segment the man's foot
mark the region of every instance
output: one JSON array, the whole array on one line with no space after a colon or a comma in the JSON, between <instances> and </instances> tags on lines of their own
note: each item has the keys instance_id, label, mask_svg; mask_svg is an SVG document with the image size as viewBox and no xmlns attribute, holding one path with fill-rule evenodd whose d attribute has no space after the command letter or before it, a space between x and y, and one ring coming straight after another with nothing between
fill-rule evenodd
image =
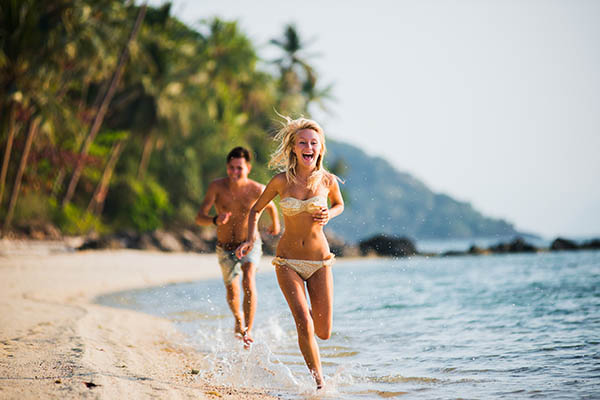
<instances>
[{"instance_id":1,"label":"man's foot","mask_svg":"<svg viewBox=\"0 0 600 400\"><path fill-rule=\"evenodd\" d=\"M245 349L249 349L250 345L253 343L253 339L250 334L249 330L245 328L242 328L241 325L240 325L236 323L235 329L234 327L236 337L237 337L243 341Z\"/></svg>"},{"instance_id":2,"label":"man's foot","mask_svg":"<svg viewBox=\"0 0 600 400\"><path fill-rule=\"evenodd\" d=\"M253 343L253 339L251 335L249 330L246 330L243 335L242 338L242 339L244 343L244 347L245 349L249 349L251 344Z\"/></svg>"}]
</instances>

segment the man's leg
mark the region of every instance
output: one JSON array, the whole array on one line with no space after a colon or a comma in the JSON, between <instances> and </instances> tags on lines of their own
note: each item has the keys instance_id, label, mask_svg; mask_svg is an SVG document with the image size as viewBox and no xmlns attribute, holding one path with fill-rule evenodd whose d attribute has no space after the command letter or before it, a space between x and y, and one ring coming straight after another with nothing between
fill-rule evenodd
<instances>
[{"instance_id":1,"label":"man's leg","mask_svg":"<svg viewBox=\"0 0 600 400\"><path fill-rule=\"evenodd\" d=\"M244 331L244 323L240 309L240 291L239 282L236 276L230 283L225 285L227 293L227 301L230 308L233 314L235 321L235 333L243 335Z\"/></svg>"},{"instance_id":2,"label":"man's leg","mask_svg":"<svg viewBox=\"0 0 600 400\"><path fill-rule=\"evenodd\" d=\"M257 295L255 278L256 272L256 268L255 264L251 262L247 262L242 265L243 276L242 279L242 286L244 294L243 305L244 317L245 325L247 329L247 341L252 342L251 331L253 327L253 323L257 305Z\"/></svg>"}]
</instances>

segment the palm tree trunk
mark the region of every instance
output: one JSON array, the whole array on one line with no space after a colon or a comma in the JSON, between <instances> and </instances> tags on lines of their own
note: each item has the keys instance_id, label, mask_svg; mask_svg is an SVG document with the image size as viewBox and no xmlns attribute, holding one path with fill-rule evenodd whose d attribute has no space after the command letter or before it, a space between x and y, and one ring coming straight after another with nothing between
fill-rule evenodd
<instances>
[{"instance_id":1,"label":"palm tree trunk","mask_svg":"<svg viewBox=\"0 0 600 400\"><path fill-rule=\"evenodd\" d=\"M93 212L98 215L101 214L108 190L111 177L121 152L124 144L124 140L120 140L114 144L109 158L100 181L88 206L87 212Z\"/></svg>"},{"instance_id":2,"label":"palm tree trunk","mask_svg":"<svg viewBox=\"0 0 600 400\"><path fill-rule=\"evenodd\" d=\"M142 180L145 174L154 145L154 139L151 133L145 137L144 141L142 157L138 169L138 180Z\"/></svg>"},{"instance_id":3,"label":"palm tree trunk","mask_svg":"<svg viewBox=\"0 0 600 400\"><path fill-rule=\"evenodd\" d=\"M65 167L64 166L60 168L52 186L51 192L51 196L55 199L57 199L63 185L63 181L65 177L66 173L65 171Z\"/></svg>"},{"instance_id":4,"label":"palm tree trunk","mask_svg":"<svg viewBox=\"0 0 600 400\"><path fill-rule=\"evenodd\" d=\"M99 131L111 100L120 81L129 52L130 45L135 39L145 15L147 7L145 3L140 9L132 31L121 54L110 85L99 108L90 130L82 146L79 157L62 203L63 207L70 202L73 196L84 166L83 163L83 156L87 155L90 147Z\"/></svg>"},{"instance_id":5,"label":"palm tree trunk","mask_svg":"<svg viewBox=\"0 0 600 400\"><path fill-rule=\"evenodd\" d=\"M21 159L19 167L13 188L7 213L2 230L2 236L4 235L9 227L13 216L14 210L19 193L22 179L27 163L28 158L33 140L37 133L41 119L40 117L35 117L30 124L24 150Z\"/></svg>"},{"instance_id":6,"label":"palm tree trunk","mask_svg":"<svg viewBox=\"0 0 600 400\"><path fill-rule=\"evenodd\" d=\"M12 148L15 132L16 107L17 107L16 103L13 103L9 112L9 126L8 135L3 162L2 169L0 173L0 207L3 201L3 195L5 187L6 179L10 157L11 157Z\"/></svg>"}]
</instances>

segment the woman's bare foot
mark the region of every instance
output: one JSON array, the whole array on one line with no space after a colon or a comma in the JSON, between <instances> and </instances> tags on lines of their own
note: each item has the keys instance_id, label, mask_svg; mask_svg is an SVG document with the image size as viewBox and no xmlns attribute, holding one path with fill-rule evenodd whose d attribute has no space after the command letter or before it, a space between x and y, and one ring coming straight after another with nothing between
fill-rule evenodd
<instances>
[{"instance_id":1,"label":"woman's bare foot","mask_svg":"<svg viewBox=\"0 0 600 400\"><path fill-rule=\"evenodd\" d=\"M313 370L312 374L315 380L316 384L316 389L317 391L323 389L324 385L324 382L322 376L321 376L317 373L314 371Z\"/></svg>"}]
</instances>

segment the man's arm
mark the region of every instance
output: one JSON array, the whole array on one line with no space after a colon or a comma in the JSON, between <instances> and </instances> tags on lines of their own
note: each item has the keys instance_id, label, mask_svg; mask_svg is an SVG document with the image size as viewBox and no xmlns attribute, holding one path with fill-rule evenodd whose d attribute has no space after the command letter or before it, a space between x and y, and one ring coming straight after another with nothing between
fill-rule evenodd
<instances>
[{"instance_id":1,"label":"man's arm","mask_svg":"<svg viewBox=\"0 0 600 400\"><path fill-rule=\"evenodd\" d=\"M217 214L216 218L208 215L212 207L215 203L217 197L218 189L217 184L214 180L209 186L206 194L202 204L198 213L195 219L196 224L201 225L209 225L213 224L217 225L221 225L227 222L231 213L225 213Z\"/></svg>"}]
</instances>

